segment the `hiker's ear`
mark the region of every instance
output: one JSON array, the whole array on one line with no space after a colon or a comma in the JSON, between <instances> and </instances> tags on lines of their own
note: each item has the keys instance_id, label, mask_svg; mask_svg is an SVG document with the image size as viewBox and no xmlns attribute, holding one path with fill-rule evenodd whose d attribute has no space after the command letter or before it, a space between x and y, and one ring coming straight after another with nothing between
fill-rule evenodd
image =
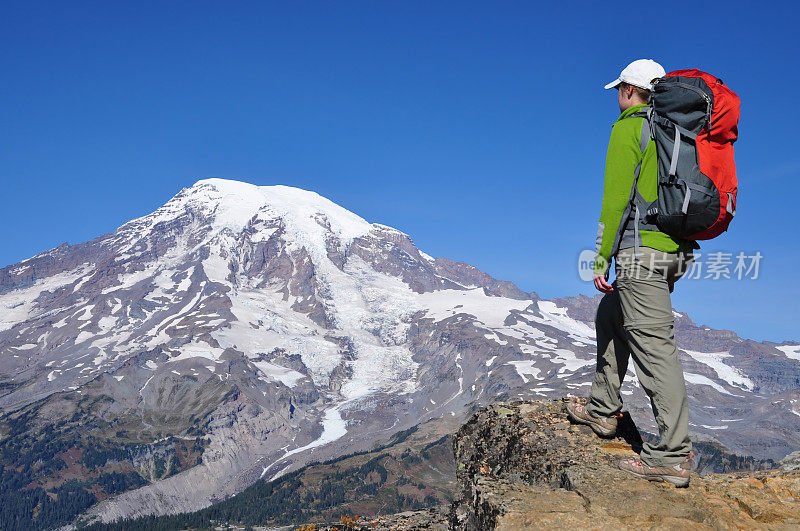
<instances>
[{"instance_id":1,"label":"hiker's ear","mask_svg":"<svg viewBox=\"0 0 800 531\"><path fill-rule=\"evenodd\" d=\"M632 97L635 89L634 89L633 85L626 84L623 90L624 90L626 99L630 100Z\"/></svg>"}]
</instances>

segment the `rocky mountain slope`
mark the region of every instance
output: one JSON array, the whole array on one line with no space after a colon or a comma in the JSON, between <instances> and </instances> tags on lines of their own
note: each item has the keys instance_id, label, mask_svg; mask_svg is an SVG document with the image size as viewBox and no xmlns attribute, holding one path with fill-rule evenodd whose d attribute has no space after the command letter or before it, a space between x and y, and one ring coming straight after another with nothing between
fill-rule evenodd
<instances>
[{"instance_id":1,"label":"rocky mountain slope","mask_svg":"<svg viewBox=\"0 0 800 531\"><path fill-rule=\"evenodd\" d=\"M0 483L9 501L3 509L20 523L63 524L81 513L102 520L196 510L243 490L259 478L274 479L310 463L370 449L391 440L392 435L434 418L463 423L473 407L511 398L525 399L587 393L594 361L593 314L598 298L576 297L549 301L495 279L467 264L426 255L401 231L368 222L316 194L282 186L260 187L212 178L184 190L155 212L87 243L61 246L0 270ZM758 343L694 324L685 314L676 314L676 330L690 393L693 432L742 453L777 460L800 446L800 345ZM634 419L651 428L649 403L632 376L623 391Z\"/></svg>"},{"instance_id":2,"label":"rocky mountain slope","mask_svg":"<svg viewBox=\"0 0 800 531\"><path fill-rule=\"evenodd\" d=\"M174 515L148 516L108 523L96 522L83 529L90 531L124 531L170 529L205 529L219 527L237 528L246 527L293 530L302 525L323 527L325 522L374 523L377 514L387 521L404 520L406 514L413 515L413 520L419 522L437 521L446 522L448 509L457 494L456 473L452 447L452 434L458 428L446 419L434 419L396 434L389 443L364 452L342 456L323 463L312 463L272 481L260 480L237 495L199 511Z\"/></svg>"}]
</instances>

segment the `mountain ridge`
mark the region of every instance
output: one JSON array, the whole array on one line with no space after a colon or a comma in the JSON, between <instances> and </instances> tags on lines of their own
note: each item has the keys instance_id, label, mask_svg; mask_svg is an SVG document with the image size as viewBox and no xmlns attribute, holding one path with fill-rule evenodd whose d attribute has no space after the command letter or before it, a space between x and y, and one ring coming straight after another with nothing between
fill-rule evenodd
<instances>
[{"instance_id":1,"label":"mountain ridge","mask_svg":"<svg viewBox=\"0 0 800 531\"><path fill-rule=\"evenodd\" d=\"M531 398L585 393L594 363L593 298L580 297L546 300L464 263L431 257L418 249L408 235L381 224L370 223L314 193L286 187L263 187L215 179L198 181L151 214L123 224L117 231L74 246L61 246L0 270L0 448L19 481L47 490L43 469L10 451L49 433L60 433L62 448L51 447L39 457L76 475L128 474L135 485L142 465L137 448L148 447L149 467L164 473L148 476L144 485L112 492L82 485L96 500L88 514L106 521L120 517L194 510L236 493L260 478L276 478L309 463L364 449L395 432L444 415L463 422L469 408L505 398ZM691 430L719 440L732 450L764 458L779 458L798 447L800 365L794 346L747 341L730 332L702 329L683 314L676 314L676 331L695 413ZM632 377L623 390L637 420L647 426L650 404ZM114 459L86 458L100 450ZM81 468L82 459L95 465L95 472ZM64 411L77 420L63 424Z\"/></svg>"}]
</instances>

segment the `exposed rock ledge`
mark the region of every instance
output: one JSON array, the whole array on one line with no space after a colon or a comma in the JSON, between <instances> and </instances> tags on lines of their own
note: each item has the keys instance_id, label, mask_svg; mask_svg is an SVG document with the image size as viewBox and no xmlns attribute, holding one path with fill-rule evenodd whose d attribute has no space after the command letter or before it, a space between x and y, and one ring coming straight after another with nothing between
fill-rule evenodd
<instances>
[{"instance_id":1,"label":"exposed rock ledge","mask_svg":"<svg viewBox=\"0 0 800 531\"><path fill-rule=\"evenodd\" d=\"M639 529L648 528L782 528L800 526L800 471L774 470L748 473L693 475L689 488L679 489L665 483L648 482L617 470L616 465L621 458L632 455L640 440L630 419L626 420L621 438L601 440L588 427L570 424L566 419L565 401L543 401L497 404L479 412L455 434L454 445L461 496L450 511L450 529L465 530L547 528Z\"/></svg>"}]
</instances>

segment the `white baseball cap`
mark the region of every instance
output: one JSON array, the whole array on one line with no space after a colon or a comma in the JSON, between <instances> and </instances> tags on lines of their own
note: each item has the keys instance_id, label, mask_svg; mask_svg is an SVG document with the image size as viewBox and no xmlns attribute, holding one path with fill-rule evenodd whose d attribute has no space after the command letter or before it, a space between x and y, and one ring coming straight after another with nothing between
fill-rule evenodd
<instances>
[{"instance_id":1,"label":"white baseball cap","mask_svg":"<svg viewBox=\"0 0 800 531\"><path fill-rule=\"evenodd\" d=\"M622 71L617 79L609 84L605 85L605 89L609 89L617 87L622 82L647 90L653 90L652 80L663 77L666 73L663 67L658 63L650 59L639 59L631 63Z\"/></svg>"}]
</instances>

